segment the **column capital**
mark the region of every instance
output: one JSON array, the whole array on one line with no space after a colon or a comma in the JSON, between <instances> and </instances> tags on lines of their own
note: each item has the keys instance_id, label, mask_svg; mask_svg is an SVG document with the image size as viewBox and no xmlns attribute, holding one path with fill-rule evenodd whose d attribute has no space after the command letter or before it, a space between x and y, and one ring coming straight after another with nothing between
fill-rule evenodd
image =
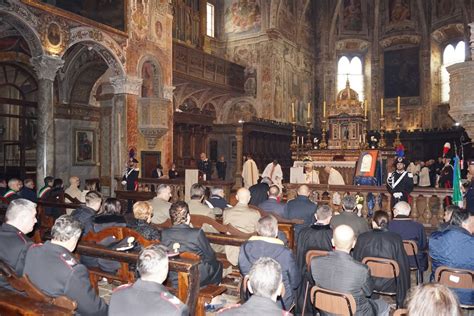
<instances>
[{"instance_id":1,"label":"column capital","mask_svg":"<svg viewBox=\"0 0 474 316\"><path fill-rule=\"evenodd\" d=\"M168 86L169 85L164 85L163 88L163 95L164 99L171 101L173 100L173 92L176 88L176 87L172 85Z\"/></svg>"},{"instance_id":2,"label":"column capital","mask_svg":"<svg viewBox=\"0 0 474 316\"><path fill-rule=\"evenodd\" d=\"M117 77L112 77L110 78L110 82L113 88L114 92L114 94L123 94L140 95L141 91L142 83L143 79L137 77L129 76L115 76Z\"/></svg>"},{"instance_id":3,"label":"column capital","mask_svg":"<svg viewBox=\"0 0 474 316\"><path fill-rule=\"evenodd\" d=\"M45 79L50 81L54 81L58 70L64 65L64 60L57 56L45 55L39 55L41 56L31 57L30 61L37 75L38 79Z\"/></svg>"}]
</instances>

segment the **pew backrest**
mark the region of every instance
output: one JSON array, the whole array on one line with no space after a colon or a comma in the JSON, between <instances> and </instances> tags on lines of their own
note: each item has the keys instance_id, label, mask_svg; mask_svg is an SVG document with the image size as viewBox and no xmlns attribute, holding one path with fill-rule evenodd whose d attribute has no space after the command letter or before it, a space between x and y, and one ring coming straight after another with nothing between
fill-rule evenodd
<instances>
[{"instance_id":1,"label":"pew backrest","mask_svg":"<svg viewBox=\"0 0 474 316\"><path fill-rule=\"evenodd\" d=\"M219 233L236 236L240 237L244 237L248 238L254 234L250 234L242 232L230 224L225 225L207 216L201 215L191 215L191 222L194 228L195 227L200 228L205 224L209 225L216 229Z\"/></svg>"}]
</instances>

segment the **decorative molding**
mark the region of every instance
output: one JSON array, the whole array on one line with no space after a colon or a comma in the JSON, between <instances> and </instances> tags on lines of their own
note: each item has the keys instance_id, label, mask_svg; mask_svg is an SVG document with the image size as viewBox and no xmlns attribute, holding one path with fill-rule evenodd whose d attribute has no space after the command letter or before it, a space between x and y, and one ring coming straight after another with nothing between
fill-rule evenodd
<instances>
[{"instance_id":1,"label":"decorative molding","mask_svg":"<svg viewBox=\"0 0 474 316\"><path fill-rule=\"evenodd\" d=\"M455 23L451 24L445 25L441 27L432 32L432 37L437 43L442 44L443 44L452 39L456 36L461 37L463 37L465 33L464 26L463 24L459 23ZM471 29L472 27L474 25L471 25Z\"/></svg>"},{"instance_id":2,"label":"decorative molding","mask_svg":"<svg viewBox=\"0 0 474 316\"><path fill-rule=\"evenodd\" d=\"M94 121L100 121L101 113L101 109L93 106L76 105L66 104L62 104L55 107L55 118L69 119L71 120Z\"/></svg>"},{"instance_id":3,"label":"decorative molding","mask_svg":"<svg viewBox=\"0 0 474 316\"><path fill-rule=\"evenodd\" d=\"M163 95L164 99L171 101L173 100L173 92L176 88L177 87L170 85L172 86L164 85L163 88Z\"/></svg>"},{"instance_id":4,"label":"decorative molding","mask_svg":"<svg viewBox=\"0 0 474 316\"><path fill-rule=\"evenodd\" d=\"M380 41L380 44L384 49L390 47L398 45L407 45L405 44L414 45L418 45L421 41L421 36L419 35L396 35L398 36L393 36L385 38L384 39Z\"/></svg>"},{"instance_id":5,"label":"decorative molding","mask_svg":"<svg viewBox=\"0 0 474 316\"><path fill-rule=\"evenodd\" d=\"M115 77L110 78L110 82L114 90L115 95L116 94L123 94L140 95L141 92L142 84L143 79L136 77L129 76L125 77L121 76L117 76Z\"/></svg>"},{"instance_id":6,"label":"decorative molding","mask_svg":"<svg viewBox=\"0 0 474 316\"><path fill-rule=\"evenodd\" d=\"M31 57L30 61L37 75L38 79L44 79L54 81L58 70L63 66L64 60L59 57L55 56L41 55L42 56Z\"/></svg>"},{"instance_id":7,"label":"decorative molding","mask_svg":"<svg viewBox=\"0 0 474 316\"><path fill-rule=\"evenodd\" d=\"M165 135L168 130L169 129L165 128L140 127L139 129L141 133L144 137L147 143L148 149L151 149L150 150L155 148L158 141L163 135Z\"/></svg>"}]
</instances>

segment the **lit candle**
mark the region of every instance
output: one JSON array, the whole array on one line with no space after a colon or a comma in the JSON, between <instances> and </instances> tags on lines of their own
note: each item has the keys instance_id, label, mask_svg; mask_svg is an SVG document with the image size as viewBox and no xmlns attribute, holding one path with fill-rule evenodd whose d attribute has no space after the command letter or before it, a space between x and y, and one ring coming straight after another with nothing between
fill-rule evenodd
<instances>
[{"instance_id":1,"label":"lit candle","mask_svg":"<svg viewBox=\"0 0 474 316\"><path fill-rule=\"evenodd\" d=\"M400 116L400 96L398 96L397 101L397 116Z\"/></svg>"},{"instance_id":2,"label":"lit candle","mask_svg":"<svg viewBox=\"0 0 474 316\"><path fill-rule=\"evenodd\" d=\"M326 101L324 101L323 104L323 118L326 118Z\"/></svg>"},{"instance_id":3,"label":"lit candle","mask_svg":"<svg viewBox=\"0 0 474 316\"><path fill-rule=\"evenodd\" d=\"M294 104L293 101L291 105L292 107L292 122L295 122L295 111Z\"/></svg>"},{"instance_id":4,"label":"lit candle","mask_svg":"<svg viewBox=\"0 0 474 316\"><path fill-rule=\"evenodd\" d=\"M382 97L381 102L381 117L384 117L384 102Z\"/></svg>"},{"instance_id":5,"label":"lit candle","mask_svg":"<svg viewBox=\"0 0 474 316\"><path fill-rule=\"evenodd\" d=\"M308 121L310 118L310 102L308 102L307 115Z\"/></svg>"},{"instance_id":6,"label":"lit candle","mask_svg":"<svg viewBox=\"0 0 474 316\"><path fill-rule=\"evenodd\" d=\"M367 105L368 107L367 101L366 99L364 102L364 117L367 117L367 112L368 110Z\"/></svg>"}]
</instances>

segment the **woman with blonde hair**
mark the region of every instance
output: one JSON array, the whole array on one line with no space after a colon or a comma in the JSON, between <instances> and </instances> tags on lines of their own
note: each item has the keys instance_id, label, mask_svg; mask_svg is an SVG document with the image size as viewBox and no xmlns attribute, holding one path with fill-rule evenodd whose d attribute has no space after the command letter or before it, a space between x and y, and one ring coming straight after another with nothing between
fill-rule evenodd
<instances>
[{"instance_id":1,"label":"woman with blonde hair","mask_svg":"<svg viewBox=\"0 0 474 316\"><path fill-rule=\"evenodd\" d=\"M409 316L430 316L434 315L441 316L462 316L462 312L456 297L452 291L447 287L441 284L435 283L430 283L421 285L414 288L409 295L407 308Z\"/></svg>"},{"instance_id":2,"label":"woman with blonde hair","mask_svg":"<svg viewBox=\"0 0 474 316\"><path fill-rule=\"evenodd\" d=\"M133 206L133 212L135 220L130 223L129 227L136 231L146 239L151 240L158 240L161 238L161 234L159 230L151 224L151 219L153 215L153 209L150 203L145 201L138 201Z\"/></svg>"}]
</instances>

